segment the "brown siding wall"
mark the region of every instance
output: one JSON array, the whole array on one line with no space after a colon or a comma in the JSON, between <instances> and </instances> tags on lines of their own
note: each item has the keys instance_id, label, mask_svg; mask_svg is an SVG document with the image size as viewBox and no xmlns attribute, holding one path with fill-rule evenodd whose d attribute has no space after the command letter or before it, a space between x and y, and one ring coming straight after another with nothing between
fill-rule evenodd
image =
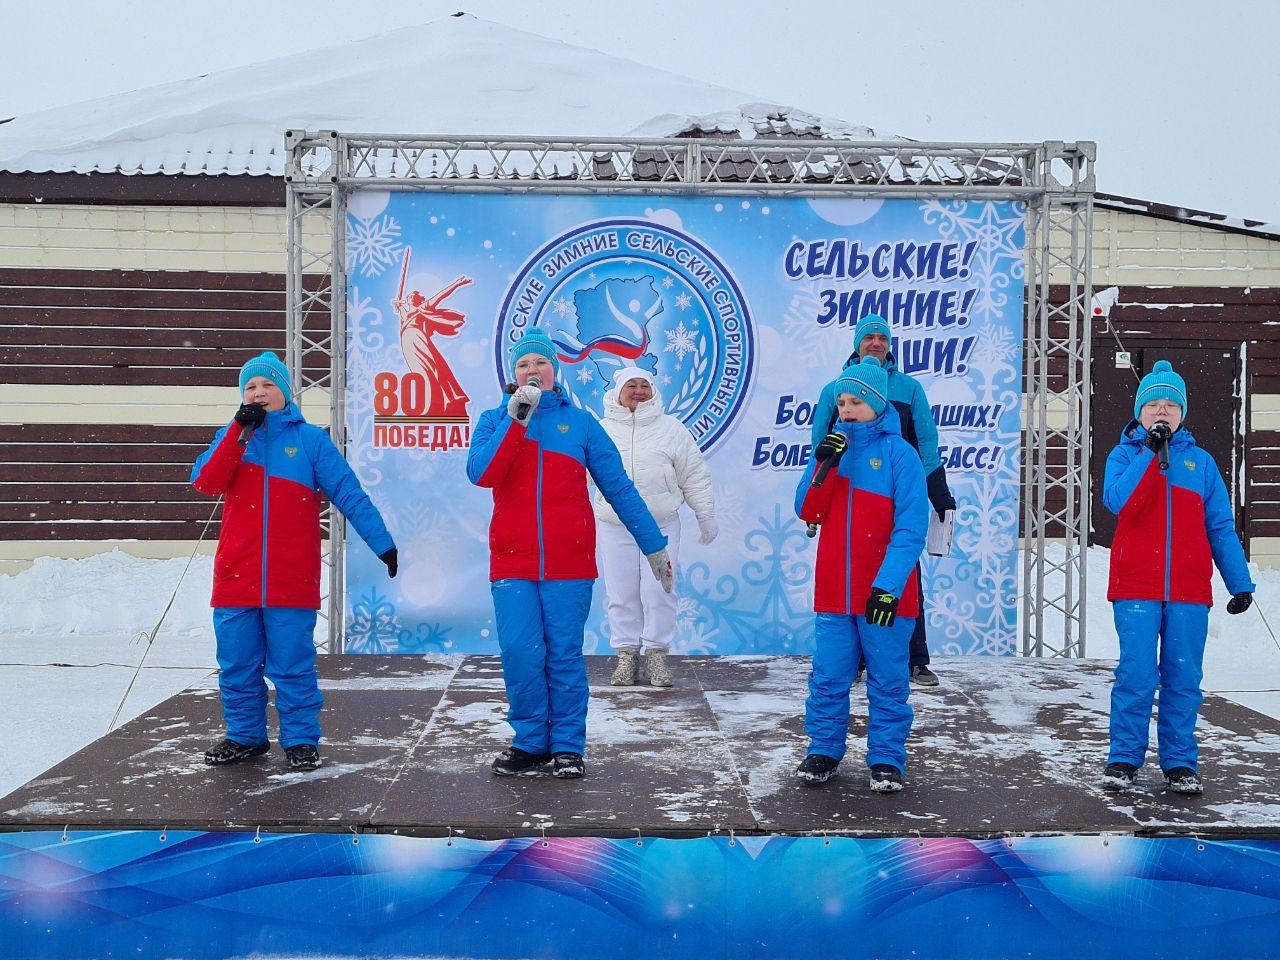
<instances>
[{"instance_id":1,"label":"brown siding wall","mask_svg":"<svg viewBox=\"0 0 1280 960\"><path fill-rule=\"evenodd\" d=\"M1249 424L1253 397L1280 392L1280 287L1124 287L1110 313L1111 324L1124 347L1134 352L1153 342L1185 348L1224 348L1238 351L1245 344L1244 423ZM1244 482L1238 505L1238 520L1246 540L1261 537L1280 537L1280 432L1248 428L1244 437ZM1190 426L1195 430L1237 430L1236 411L1195 409L1193 400ZM1116 349L1116 339L1102 320L1094 320L1093 346ZM1092 472L1096 483L1100 483L1103 463L1095 461Z\"/></svg>"},{"instance_id":2,"label":"brown siding wall","mask_svg":"<svg viewBox=\"0 0 1280 960\"><path fill-rule=\"evenodd\" d=\"M285 282L280 274L102 270L0 269L0 383L37 387L66 387L64 404L75 405L77 392L103 386L159 388L167 411L136 407L136 423L19 423L0 426L0 540L193 540L199 537L215 503L189 487L190 465L212 438L215 427L166 422L162 415L182 406L194 387L224 387L228 401L235 398L236 371L248 358L266 349L285 355ZM318 313L307 322L318 333L328 328L328 315ZM225 422L233 407L215 407L214 422ZM216 521L207 539L217 538Z\"/></svg>"}]
</instances>

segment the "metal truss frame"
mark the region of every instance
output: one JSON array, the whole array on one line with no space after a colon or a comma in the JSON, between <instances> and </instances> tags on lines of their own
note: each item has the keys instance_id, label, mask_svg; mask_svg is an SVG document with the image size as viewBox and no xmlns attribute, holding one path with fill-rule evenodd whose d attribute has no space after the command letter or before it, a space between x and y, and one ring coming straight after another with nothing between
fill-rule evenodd
<instances>
[{"instance_id":1,"label":"metal truss frame","mask_svg":"<svg viewBox=\"0 0 1280 960\"><path fill-rule=\"evenodd\" d=\"M285 136L288 237L288 364L298 396L314 389L328 394L333 439L345 451L345 224L348 193L361 188L469 192L630 193L1018 200L1027 203L1027 308L1024 401L1023 483L1024 487L1023 654L1039 656L1078 656L1084 654L1085 556L1089 526L1088 468L1089 316L1094 144L1058 142L997 144L762 138L748 141L620 138L420 137L290 131ZM331 515L329 545L328 650L341 652L344 624L343 521Z\"/></svg>"},{"instance_id":2,"label":"metal truss frame","mask_svg":"<svg viewBox=\"0 0 1280 960\"><path fill-rule=\"evenodd\" d=\"M1061 190L1047 190L1041 201L1028 207L1027 280L1027 313L1024 396L1023 529L1024 544L1023 599L1023 656L1084 657L1086 640L1087 552L1091 522L1089 447L1094 144L1077 144L1072 151L1057 143L1045 145Z\"/></svg>"}]
</instances>

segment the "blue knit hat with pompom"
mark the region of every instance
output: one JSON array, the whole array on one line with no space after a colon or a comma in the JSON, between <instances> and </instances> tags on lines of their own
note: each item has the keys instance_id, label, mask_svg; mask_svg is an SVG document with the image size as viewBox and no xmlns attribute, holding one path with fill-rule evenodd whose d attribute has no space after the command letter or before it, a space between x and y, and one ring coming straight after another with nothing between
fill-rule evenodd
<instances>
[{"instance_id":1,"label":"blue knit hat with pompom","mask_svg":"<svg viewBox=\"0 0 1280 960\"><path fill-rule=\"evenodd\" d=\"M264 377L270 380L282 391L286 403L291 402L291 391L290 380L287 368L272 351L266 351L245 363L240 370L239 379L240 392L243 395L249 380L255 377Z\"/></svg>"},{"instance_id":2,"label":"blue knit hat with pompom","mask_svg":"<svg viewBox=\"0 0 1280 960\"><path fill-rule=\"evenodd\" d=\"M1174 372L1171 364L1164 359L1156 362L1150 373L1141 380L1135 400L1134 411L1134 419L1139 419L1142 406L1149 402L1165 399L1178 404L1181 408L1183 419L1188 415L1188 400L1186 384L1181 376Z\"/></svg>"},{"instance_id":3,"label":"blue knit hat with pompom","mask_svg":"<svg viewBox=\"0 0 1280 960\"><path fill-rule=\"evenodd\" d=\"M837 399L840 394L849 394L870 405L878 417L887 404L888 382L888 374L875 356L866 356L858 363L848 366L834 382L834 392Z\"/></svg>"}]
</instances>

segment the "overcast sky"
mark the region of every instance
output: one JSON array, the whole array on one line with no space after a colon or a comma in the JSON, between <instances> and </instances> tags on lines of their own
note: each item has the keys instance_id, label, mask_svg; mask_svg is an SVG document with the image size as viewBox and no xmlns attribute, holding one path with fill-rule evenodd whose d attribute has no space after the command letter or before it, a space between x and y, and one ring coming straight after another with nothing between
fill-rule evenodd
<instances>
[{"instance_id":1,"label":"overcast sky","mask_svg":"<svg viewBox=\"0 0 1280 960\"><path fill-rule=\"evenodd\" d=\"M1280 178L1272 167L1280 154L1280 54L1280 5L1264 0L1212 4L1174 0L1087 0L970 5L922 0L906 5L783 3L772 0L652 0L648 2L544 3L503 0L380 0L365 10L347 0L310 0L304 5L238 0L196 4L150 0L63 0L40 5L5 0L0 79L0 117L203 74L429 21L458 11L755 94L763 100L780 102L920 140L1024 141L1090 139L1098 141L1098 190L1243 217L1280 223Z\"/></svg>"}]
</instances>

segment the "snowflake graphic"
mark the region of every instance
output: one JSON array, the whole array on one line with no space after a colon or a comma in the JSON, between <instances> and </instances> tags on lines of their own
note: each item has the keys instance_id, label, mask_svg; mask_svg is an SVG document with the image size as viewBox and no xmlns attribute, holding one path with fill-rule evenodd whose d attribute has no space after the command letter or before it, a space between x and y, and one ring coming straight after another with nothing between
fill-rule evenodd
<instances>
[{"instance_id":1,"label":"snowflake graphic","mask_svg":"<svg viewBox=\"0 0 1280 960\"><path fill-rule=\"evenodd\" d=\"M553 310L559 318L563 318L567 317L573 313L573 303L562 296L553 302Z\"/></svg>"},{"instance_id":2,"label":"snowflake graphic","mask_svg":"<svg viewBox=\"0 0 1280 960\"><path fill-rule=\"evenodd\" d=\"M453 641L446 638L452 628L436 623L419 623L413 631L403 630L399 633L398 650L407 653L423 653L431 651L444 652L453 646Z\"/></svg>"},{"instance_id":3,"label":"snowflake graphic","mask_svg":"<svg viewBox=\"0 0 1280 960\"><path fill-rule=\"evenodd\" d=\"M661 374L659 378L661 385L665 387L670 385L672 381L671 375L665 374Z\"/></svg>"},{"instance_id":4,"label":"snowflake graphic","mask_svg":"<svg viewBox=\"0 0 1280 960\"><path fill-rule=\"evenodd\" d=\"M589 383L593 378L593 373L585 366L580 369L576 375L576 379L583 384Z\"/></svg>"},{"instance_id":5,"label":"snowflake graphic","mask_svg":"<svg viewBox=\"0 0 1280 960\"><path fill-rule=\"evenodd\" d=\"M402 629L396 609L387 596L372 587L368 592L358 598L352 608L347 627L345 650L351 653L384 653L395 652L397 639Z\"/></svg>"},{"instance_id":6,"label":"snowflake graphic","mask_svg":"<svg viewBox=\"0 0 1280 960\"><path fill-rule=\"evenodd\" d=\"M689 294L683 292L675 297L676 306L681 310L687 309L692 304L692 299Z\"/></svg>"},{"instance_id":7,"label":"snowflake graphic","mask_svg":"<svg viewBox=\"0 0 1280 960\"><path fill-rule=\"evenodd\" d=\"M347 245L351 264L363 277L377 277L399 260L404 245L400 241L401 227L394 217L387 215L371 220L364 220L353 217L349 218Z\"/></svg>"},{"instance_id":8,"label":"snowflake graphic","mask_svg":"<svg viewBox=\"0 0 1280 960\"><path fill-rule=\"evenodd\" d=\"M759 526L751 529L741 538L743 563L736 573L713 572L707 563L694 563L689 569L683 595L697 604L698 613L682 625L684 640L682 647L690 653L715 639L714 652L724 654L803 653L812 651L813 619L812 608L796 599L806 595L814 573L803 525L795 517L785 516L776 503L771 514L758 517Z\"/></svg>"},{"instance_id":9,"label":"snowflake graphic","mask_svg":"<svg viewBox=\"0 0 1280 960\"><path fill-rule=\"evenodd\" d=\"M686 355L696 350L697 345L693 331L688 330L681 321L674 330L664 331L667 340L666 351L676 353L679 361L683 361Z\"/></svg>"},{"instance_id":10,"label":"snowflake graphic","mask_svg":"<svg viewBox=\"0 0 1280 960\"><path fill-rule=\"evenodd\" d=\"M665 277L662 281L662 286L666 289L671 289L674 285L674 280L670 277Z\"/></svg>"}]
</instances>

